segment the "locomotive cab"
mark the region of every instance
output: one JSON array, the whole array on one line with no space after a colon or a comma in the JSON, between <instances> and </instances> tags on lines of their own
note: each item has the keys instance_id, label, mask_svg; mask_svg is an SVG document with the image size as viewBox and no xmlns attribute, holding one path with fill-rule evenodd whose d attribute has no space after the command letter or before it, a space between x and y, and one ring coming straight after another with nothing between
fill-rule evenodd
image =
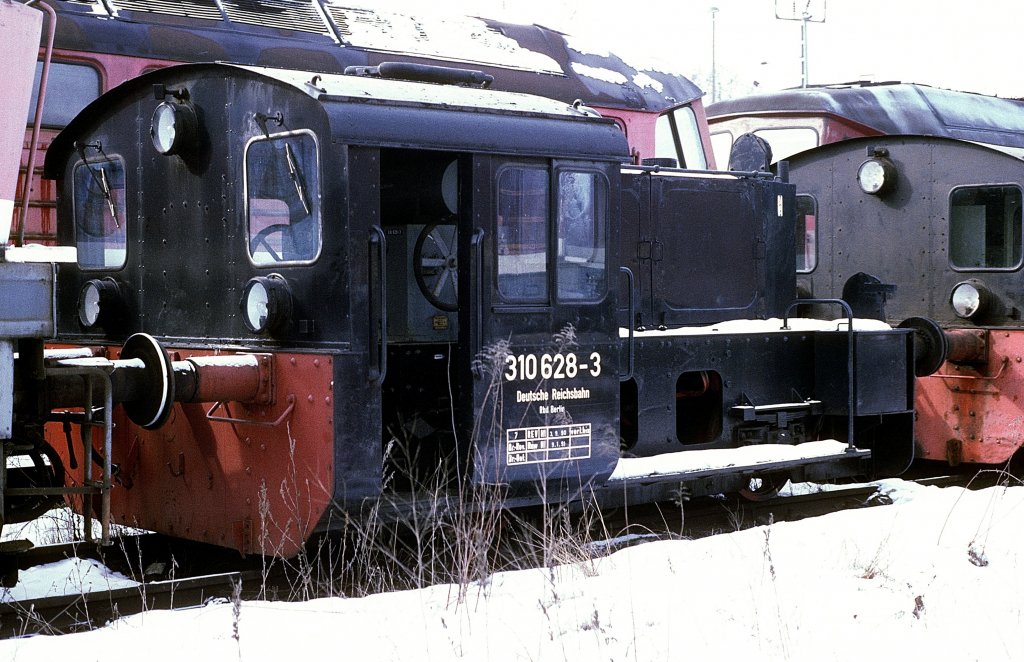
<instances>
[{"instance_id":1,"label":"locomotive cab","mask_svg":"<svg viewBox=\"0 0 1024 662\"><path fill-rule=\"evenodd\" d=\"M458 87L197 64L164 70L125 84L82 112L49 151L48 174L61 179L61 242L78 246L78 263L62 270L58 310L60 341L93 346L112 359L125 337L150 334L179 361L243 353L259 356L259 387L243 396L170 404L149 420L130 419L133 438L114 452L123 486L114 508L121 520L251 550L260 544L248 532L266 529L267 519L302 522L289 544L300 544L332 504L356 511L364 500L454 488L465 483L507 485L511 491L609 476L618 458L619 345L613 265L618 197L613 183L629 151L618 125L568 105L531 96ZM250 496L263 490L298 490L302 513L263 512ZM175 504L176 515L153 503L158 497Z\"/></svg>"}]
</instances>

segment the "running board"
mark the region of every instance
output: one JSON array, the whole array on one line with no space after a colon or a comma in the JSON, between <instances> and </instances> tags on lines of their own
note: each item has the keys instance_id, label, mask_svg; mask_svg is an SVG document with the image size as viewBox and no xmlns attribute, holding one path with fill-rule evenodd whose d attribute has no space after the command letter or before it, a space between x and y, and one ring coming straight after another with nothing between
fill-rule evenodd
<instances>
[{"instance_id":1,"label":"running board","mask_svg":"<svg viewBox=\"0 0 1024 662\"><path fill-rule=\"evenodd\" d=\"M762 444L729 449L714 449L683 451L644 458L622 458L604 486L650 485L667 482L683 482L727 474L750 475L790 469L812 465L852 460L865 460L871 457L871 450L856 448L835 440L822 440L793 445L773 444Z\"/></svg>"}]
</instances>

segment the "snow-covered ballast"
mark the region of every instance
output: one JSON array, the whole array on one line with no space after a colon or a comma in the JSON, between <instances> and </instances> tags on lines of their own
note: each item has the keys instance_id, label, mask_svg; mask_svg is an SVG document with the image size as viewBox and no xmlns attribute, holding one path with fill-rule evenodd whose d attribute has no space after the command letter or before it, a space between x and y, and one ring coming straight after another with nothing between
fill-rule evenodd
<instances>
[{"instance_id":1,"label":"snow-covered ballast","mask_svg":"<svg viewBox=\"0 0 1024 662\"><path fill-rule=\"evenodd\" d=\"M115 407L109 459L118 469L110 510L118 522L258 553L293 555L314 530L344 526L345 517L375 503L398 515L427 501L464 504L469 488L500 489L512 504L537 504L593 494L606 501L661 498L684 482L693 492L747 488L751 477L800 474L829 477L901 472L912 455L912 332L889 329L804 329L793 320L783 329L707 327L732 320L786 318L795 296L793 186L763 173L715 173L628 165L630 150L618 124L576 104L472 86L207 64L161 69L124 84L87 107L52 144L45 173L58 181L61 242L77 248L78 263L59 266L57 339L115 360L125 339L145 333L158 364L154 406ZM633 458L786 445L838 438L843 452L813 453L756 466L734 461L705 473L617 478ZM254 379L258 390L234 388L232 373ZM66 445L63 430L52 425L47 437L57 449ZM457 69L449 79L474 82L479 77ZM80 468L66 472L70 481L83 481Z\"/></svg>"}]
</instances>

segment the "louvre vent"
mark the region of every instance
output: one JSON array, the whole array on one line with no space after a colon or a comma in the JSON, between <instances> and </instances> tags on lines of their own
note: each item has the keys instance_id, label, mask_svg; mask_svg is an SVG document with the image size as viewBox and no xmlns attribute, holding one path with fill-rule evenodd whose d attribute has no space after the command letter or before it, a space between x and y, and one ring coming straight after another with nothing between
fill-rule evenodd
<instances>
[{"instance_id":1,"label":"louvre vent","mask_svg":"<svg viewBox=\"0 0 1024 662\"><path fill-rule=\"evenodd\" d=\"M218 7L215 0L110 0L110 4L115 11L122 10L150 13L218 21L223 21L223 16Z\"/></svg>"},{"instance_id":2,"label":"louvre vent","mask_svg":"<svg viewBox=\"0 0 1024 662\"><path fill-rule=\"evenodd\" d=\"M280 29L322 34L329 34L328 28L321 16L314 8L312 0L221 0L230 22Z\"/></svg>"}]
</instances>

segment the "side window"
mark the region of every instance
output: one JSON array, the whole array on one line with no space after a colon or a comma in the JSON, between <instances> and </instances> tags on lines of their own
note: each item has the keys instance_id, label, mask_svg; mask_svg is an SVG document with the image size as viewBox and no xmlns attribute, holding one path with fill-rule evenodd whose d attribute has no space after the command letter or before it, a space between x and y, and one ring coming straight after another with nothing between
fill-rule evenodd
<instances>
[{"instance_id":1,"label":"side window","mask_svg":"<svg viewBox=\"0 0 1024 662\"><path fill-rule=\"evenodd\" d=\"M549 215L549 178L547 169L532 167L514 166L503 169L498 176L497 213L497 289L502 298L509 302L548 303L547 269L547 226Z\"/></svg>"},{"instance_id":2,"label":"side window","mask_svg":"<svg viewBox=\"0 0 1024 662\"><path fill-rule=\"evenodd\" d=\"M563 300L595 300L601 298L606 290L606 252L607 184L603 177L595 173L561 171L558 180L557 261L556 266L558 299Z\"/></svg>"},{"instance_id":3,"label":"side window","mask_svg":"<svg viewBox=\"0 0 1024 662\"><path fill-rule=\"evenodd\" d=\"M726 130L710 134L712 149L719 168L724 170L724 164L728 164L734 139L732 133Z\"/></svg>"},{"instance_id":4,"label":"side window","mask_svg":"<svg viewBox=\"0 0 1024 662\"><path fill-rule=\"evenodd\" d=\"M1022 255L1022 190L1016 186L978 186L954 189L950 197L950 261L954 268L970 270L981 269L1012 269L1020 266Z\"/></svg>"},{"instance_id":5,"label":"side window","mask_svg":"<svg viewBox=\"0 0 1024 662\"><path fill-rule=\"evenodd\" d=\"M126 219L125 170L121 158L105 158L82 161L76 165L73 173L74 187L73 210L78 263L84 269L119 269L124 266L126 259Z\"/></svg>"},{"instance_id":6,"label":"side window","mask_svg":"<svg viewBox=\"0 0 1024 662\"><path fill-rule=\"evenodd\" d=\"M247 147L245 158L246 213L247 217L249 256L257 267L283 263L307 263L316 259L320 252L321 230L319 175L317 144L312 135L307 133L289 133L254 140Z\"/></svg>"},{"instance_id":7,"label":"side window","mask_svg":"<svg viewBox=\"0 0 1024 662\"><path fill-rule=\"evenodd\" d=\"M797 195L796 200L796 273L808 273L813 271L817 265L816 223L817 209L815 198L808 195Z\"/></svg>"},{"instance_id":8,"label":"side window","mask_svg":"<svg viewBox=\"0 0 1024 662\"><path fill-rule=\"evenodd\" d=\"M819 138L818 133L813 127L783 127L755 130L753 134L768 141L772 148L773 162L785 159L795 154L815 147L819 145Z\"/></svg>"},{"instance_id":9,"label":"side window","mask_svg":"<svg viewBox=\"0 0 1024 662\"><path fill-rule=\"evenodd\" d=\"M53 61L50 67L47 83L48 92L45 101L42 118L43 125L52 128L62 128L87 105L98 97L101 91L100 73L88 64L59 62ZM42 69L42 62L37 62L28 118L29 124L33 121L35 115Z\"/></svg>"},{"instance_id":10,"label":"side window","mask_svg":"<svg viewBox=\"0 0 1024 662\"><path fill-rule=\"evenodd\" d=\"M691 107L684 106L663 114L657 119L655 129L655 157L675 158L680 167L692 169L707 169L707 161L695 113Z\"/></svg>"}]
</instances>

